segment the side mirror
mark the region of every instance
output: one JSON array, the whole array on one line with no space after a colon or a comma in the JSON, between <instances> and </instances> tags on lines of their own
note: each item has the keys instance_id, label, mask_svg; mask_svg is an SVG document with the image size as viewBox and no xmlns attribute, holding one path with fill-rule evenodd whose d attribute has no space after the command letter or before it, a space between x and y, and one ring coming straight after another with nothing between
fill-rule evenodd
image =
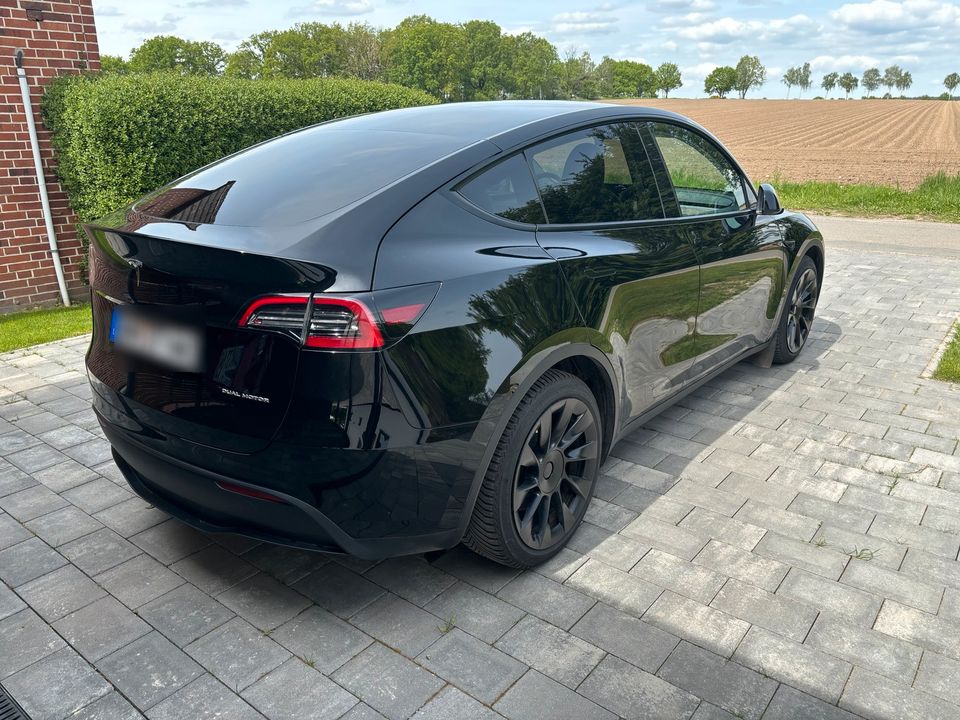
<instances>
[{"instance_id":1,"label":"side mirror","mask_svg":"<svg viewBox=\"0 0 960 720\"><path fill-rule=\"evenodd\" d=\"M781 213L783 209L778 196L774 188L769 183L764 183L759 186L758 192L759 196L759 214L764 215L775 215Z\"/></svg>"}]
</instances>

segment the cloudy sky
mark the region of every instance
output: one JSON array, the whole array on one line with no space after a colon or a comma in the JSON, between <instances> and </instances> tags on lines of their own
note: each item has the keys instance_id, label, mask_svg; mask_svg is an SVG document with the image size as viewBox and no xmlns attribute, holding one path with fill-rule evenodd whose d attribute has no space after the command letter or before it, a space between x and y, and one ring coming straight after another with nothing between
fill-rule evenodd
<instances>
[{"instance_id":1,"label":"cloudy sky","mask_svg":"<svg viewBox=\"0 0 960 720\"><path fill-rule=\"evenodd\" d=\"M949 72L960 71L960 3L929 0L843 2L766 0L655 0L651 2L544 0L465 2L437 0L94 0L101 52L125 56L145 38L158 34L175 34L195 40L213 40L230 49L250 34L267 29L282 29L300 21L343 22L358 21L389 27L408 15L422 13L450 22L487 18L500 24L506 32L534 31L563 49L588 50L598 62L602 56L641 60L654 65L664 61L677 62L682 67L684 86L677 96L701 97L703 78L715 65L734 64L743 53L758 54L769 70L763 96L783 97L787 91L780 81L784 68L810 61L817 85L822 74L834 70L861 73L866 67L899 64L914 74L913 94L943 92L942 80Z\"/></svg>"}]
</instances>

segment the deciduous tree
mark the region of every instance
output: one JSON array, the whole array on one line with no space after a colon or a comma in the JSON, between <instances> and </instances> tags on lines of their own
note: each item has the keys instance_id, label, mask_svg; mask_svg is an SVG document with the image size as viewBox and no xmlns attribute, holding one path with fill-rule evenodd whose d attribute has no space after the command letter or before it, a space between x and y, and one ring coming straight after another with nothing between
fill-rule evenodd
<instances>
[{"instance_id":1,"label":"deciduous tree","mask_svg":"<svg viewBox=\"0 0 960 720\"><path fill-rule=\"evenodd\" d=\"M737 81L737 72L733 67L727 66L722 66L716 68L709 73L705 79L704 84L704 91L709 94L714 94L721 98L723 98L734 89Z\"/></svg>"},{"instance_id":2,"label":"deciduous tree","mask_svg":"<svg viewBox=\"0 0 960 720\"><path fill-rule=\"evenodd\" d=\"M868 94L874 93L881 85L883 81L880 72L878 68L870 68L863 72L861 83L866 90Z\"/></svg>"},{"instance_id":3,"label":"deciduous tree","mask_svg":"<svg viewBox=\"0 0 960 720\"><path fill-rule=\"evenodd\" d=\"M952 98L953 91L960 85L960 74L953 72L946 76L943 82L944 87L946 88L950 97Z\"/></svg>"},{"instance_id":4,"label":"deciduous tree","mask_svg":"<svg viewBox=\"0 0 960 720\"><path fill-rule=\"evenodd\" d=\"M670 91L682 87L682 77L680 69L675 63L665 62L658 66L654 74L656 89L664 93L664 98L668 97Z\"/></svg>"},{"instance_id":5,"label":"deciduous tree","mask_svg":"<svg viewBox=\"0 0 960 720\"><path fill-rule=\"evenodd\" d=\"M839 79L839 74L836 72L831 72L824 75L821 82L821 86L824 90L827 97L829 97L830 92L837 86Z\"/></svg>"},{"instance_id":6,"label":"deciduous tree","mask_svg":"<svg viewBox=\"0 0 960 720\"><path fill-rule=\"evenodd\" d=\"M858 78L848 71L839 78L838 83L840 87L844 90L846 98L848 99L851 92L857 88L859 84Z\"/></svg>"},{"instance_id":7,"label":"deciduous tree","mask_svg":"<svg viewBox=\"0 0 960 720\"><path fill-rule=\"evenodd\" d=\"M766 80L766 69L757 56L748 56L744 55L739 61L735 69L737 74L737 79L734 87L738 92L741 99L745 98L747 93L751 88L762 86Z\"/></svg>"}]
</instances>

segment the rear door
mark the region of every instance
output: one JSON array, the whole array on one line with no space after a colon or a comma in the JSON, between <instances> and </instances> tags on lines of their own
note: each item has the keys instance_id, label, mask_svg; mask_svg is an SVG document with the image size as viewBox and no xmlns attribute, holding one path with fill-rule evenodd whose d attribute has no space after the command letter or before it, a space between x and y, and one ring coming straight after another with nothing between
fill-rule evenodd
<instances>
[{"instance_id":1,"label":"rear door","mask_svg":"<svg viewBox=\"0 0 960 720\"><path fill-rule=\"evenodd\" d=\"M649 126L656 145L651 159L656 164L662 163L672 188L664 194L667 214L680 218L690 235L701 263L700 294L695 337L695 352L699 359L692 373L699 375L732 357L767 340L773 333L778 305L783 292L788 259L777 224L769 217L757 215L755 196L746 179L723 150L706 136L688 127L664 122L653 122Z\"/></svg>"},{"instance_id":2,"label":"rear door","mask_svg":"<svg viewBox=\"0 0 960 720\"><path fill-rule=\"evenodd\" d=\"M684 229L664 220L659 188L644 140L643 126L633 122L617 122L574 131L530 147L525 153L537 183L548 222L538 228L538 242L559 261L587 325L604 334L612 360L620 366L624 380L624 420L629 420L672 393L681 383L692 362L699 286L699 269L696 255Z\"/></svg>"}]
</instances>

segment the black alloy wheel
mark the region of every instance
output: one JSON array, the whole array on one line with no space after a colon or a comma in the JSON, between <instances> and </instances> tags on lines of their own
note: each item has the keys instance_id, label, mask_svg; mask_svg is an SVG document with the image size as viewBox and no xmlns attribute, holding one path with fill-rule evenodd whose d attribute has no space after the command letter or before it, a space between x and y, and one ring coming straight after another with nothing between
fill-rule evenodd
<instances>
[{"instance_id":1,"label":"black alloy wheel","mask_svg":"<svg viewBox=\"0 0 960 720\"><path fill-rule=\"evenodd\" d=\"M819 282L816 266L810 257L806 256L802 260L789 290L777 334L774 363L789 363L798 356L806 344L812 329L818 300Z\"/></svg>"}]
</instances>

